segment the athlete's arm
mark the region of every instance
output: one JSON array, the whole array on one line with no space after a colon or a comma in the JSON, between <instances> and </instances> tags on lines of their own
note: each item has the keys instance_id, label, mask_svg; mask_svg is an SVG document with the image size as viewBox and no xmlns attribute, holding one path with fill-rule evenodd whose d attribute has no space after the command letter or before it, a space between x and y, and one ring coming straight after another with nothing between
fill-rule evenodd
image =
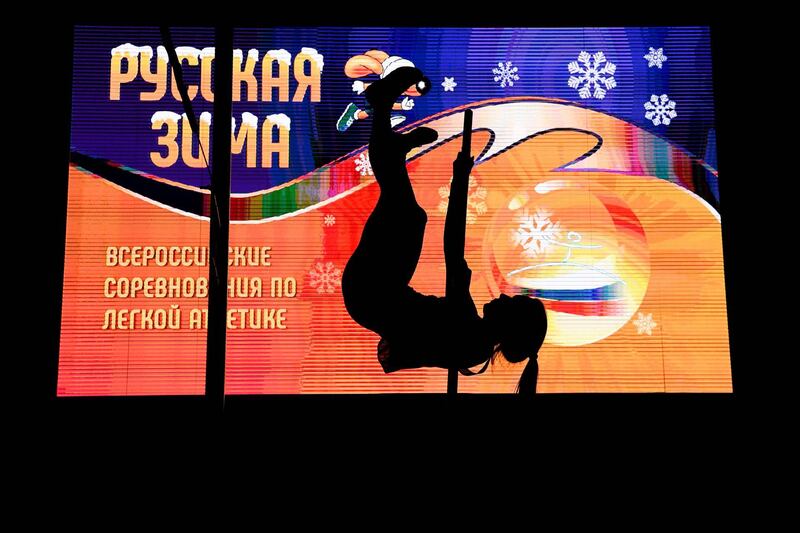
<instances>
[{"instance_id":1,"label":"athlete's arm","mask_svg":"<svg viewBox=\"0 0 800 533\"><path fill-rule=\"evenodd\" d=\"M467 206L467 196L469 176L474 162L472 157L460 151L453 164L453 176L444 231L444 249L446 268L446 295L450 300L457 301L472 300L469 294L469 288L471 273L464 256Z\"/></svg>"}]
</instances>

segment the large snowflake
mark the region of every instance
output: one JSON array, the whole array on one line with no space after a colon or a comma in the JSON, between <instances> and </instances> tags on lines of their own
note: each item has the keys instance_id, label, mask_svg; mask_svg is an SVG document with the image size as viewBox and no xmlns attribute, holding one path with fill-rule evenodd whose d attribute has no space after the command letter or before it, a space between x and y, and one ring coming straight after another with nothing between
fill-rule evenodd
<instances>
[{"instance_id":1,"label":"large snowflake","mask_svg":"<svg viewBox=\"0 0 800 533\"><path fill-rule=\"evenodd\" d=\"M646 110L645 117L650 120L657 126L662 124L669 125L672 119L676 117L677 113L675 110L676 102L670 100L666 94L662 94L659 98L657 95L651 95L650 101L643 104Z\"/></svg>"},{"instance_id":2,"label":"large snowflake","mask_svg":"<svg viewBox=\"0 0 800 533\"><path fill-rule=\"evenodd\" d=\"M468 184L468 191L466 224L474 224L478 216L486 213L488 208L485 200L487 196L487 191L485 187L479 186L477 181L474 177L470 176ZM438 208L442 214L446 214L448 209L450 192L450 185L440 187L438 192L441 199Z\"/></svg>"},{"instance_id":3,"label":"large snowflake","mask_svg":"<svg viewBox=\"0 0 800 533\"><path fill-rule=\"evenodd\" d=\"M518 67L513 67L511 61L506 61L505 63L499 62L497 68L493 68L492 72L495 74L494 81L496 82L500 82L501 87L512 86L514 85L514 81L518 81L520 79L518 73Z\"/></svg>"},{"instance_id":4,"label":"large snowflake","mask_svg":"<svg viewBox=\"0 0 800 533\"><path fill-rule=\"evenodd\" d=\"M335 267L332 262L318 262L309 273L309 284L312 288L316 288L318 293L334 293L337 287L341 287L341 270Z\"/></svg>"},{"instance_id":5,"label":"large snowflake","mask_svg":"<svg viewBox=\"0 0 800 533\"><path fill-rule=\"evenodd\" d=\"M568 82L570 88L578 89L579 96L583 99L591 97L602 99L606 96L606 93L617 86L616 81L613 76L616 70L616 65L606 59L603 52L599 51L591 55L585 51L581 51L577 61L568 63L568 69L571 75Z\"/></svg>"},{"instance_id":6,"label":"large snowflake","mask_svg":"<svg viewBox=\"0 0 800 533\"><path fill-rule=\"evenodd\" d=\"M361 176L373 175L373 171L368 157L367 152L362 152L355 160L355 169L359 172Z\"/></svg>"},{"instance_id":7,"label":"large snowflake","mask_svg":"<svg viewBox=\"0 0 800 533\"><path fill-rule=\"evenodd\" d=\"M652 337L652 331L658 324L654 321L651 313L645 314L638 312L638 318L632 322L637 328L637 335L646 334Z\"/></svg>"},{"instance_id":8,"label":"large snowflake","mask_svg":"<svg viewBox=\"0 0 800 533\"><path fill-rule=\"evenodd\" d=\"M526 208L519 217L519 226L513 233L513 237L515 244L520 245L523 249L523 254L529 257L535 257L546 252L552 242L556 241L560 238L561 234L560 222L553 222L551 219L552 213L546 210L537 208L535 214L530 214Z\"/></svg>"},{"instance_id":9,"label":"large snowflake","mask_svg":"<svg viewBox=\"0 0 800 533\"><path fill-rule=\"evenodd\" d=\"M667 61L668 57L663 55L663 48L654 49L653 47L649 47L649 53L642 57L648 61L648 68L655 66L657 66L660 70L664 61Z\"/></svg>"},{"instance_id":10,"label":"large snowflake","mask_svg":"<svg viewBox=\"0 0 800 533\"><path fill-rule=\"evenodd\" d=\"M326 214L324 217L324 222L323 220L324 225L329 227L335 225L336 221L336 217L334 215L330 214Z\"/></svg>"}]
</instances>

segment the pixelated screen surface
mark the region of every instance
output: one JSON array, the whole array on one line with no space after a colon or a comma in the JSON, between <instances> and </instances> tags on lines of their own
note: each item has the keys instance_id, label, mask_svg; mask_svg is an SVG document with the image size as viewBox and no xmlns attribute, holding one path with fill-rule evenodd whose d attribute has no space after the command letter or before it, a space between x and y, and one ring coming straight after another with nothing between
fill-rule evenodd
<instances>
[{"instance_id":1,"label":"pixelated screen surface","mask_svg":"<svg viewBox=\"0 0 800 533\"><path fill-rule=\"evenodd\" d=\"M399 66L414 64L433 82L426 96L401 96L391 119L400 132L423 124L438 131L438 141L409 153L407 166L417 200L429 215L422 254L411 285L422 294L444 295L445 277L442 241L454 158L460 147L464 111L472 108L474 166L469 180L465 256L472 271L471 293L478 309L501 293L534 295L546 305L549 328L540 354L538 392L730 392L731 380L721 232L709 31L707 27L533 28L291 28L241 28L234 31L231 201L226 378L226 394L422 392L445 392L446 369L424 368L385 374L376 356L379 336L355 323L344 308L340 277L379 194L368 153L371 120L363 89ZM200 136L191 130L157 27L75 27L67 227L58 384L58 396L193 395L204 393L209 262L209 167L213 103L214 30L210 28L175 28L173 36ZM498 361L483 374L460 379L461 392L512 392L524 365Z\"/></svg>"}]
</instances>

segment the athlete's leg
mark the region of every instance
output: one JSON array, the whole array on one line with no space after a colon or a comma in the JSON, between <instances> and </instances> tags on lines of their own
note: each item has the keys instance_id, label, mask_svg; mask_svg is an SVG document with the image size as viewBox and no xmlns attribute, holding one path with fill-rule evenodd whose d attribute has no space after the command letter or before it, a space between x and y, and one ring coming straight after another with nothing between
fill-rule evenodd
<instances>
[{"instance_id":1,"label":"athlete's leg","mask_svg":"<svg viewBox=\"0 0 800 533\"><path fill-rule=\"evenodd\" d=\"M427 128L421 128L403 136L392 131L390 121L391 104L406 88L424 78L419 70L411 67L399 69L380 81L372 84L367 91L367 98L372 108L372 130L369 147L370 160L381 191L379 199L365 226L360 243L346 266L342 281L342 287L346 306L354 319L369 329L380 332L392 318L393 307L391 303L401 297L415 271L421 253L426 217L424 211L417 204L405 165L406 155L411 148L436 140L436 132Z\"/></svg>"}]
</instances>

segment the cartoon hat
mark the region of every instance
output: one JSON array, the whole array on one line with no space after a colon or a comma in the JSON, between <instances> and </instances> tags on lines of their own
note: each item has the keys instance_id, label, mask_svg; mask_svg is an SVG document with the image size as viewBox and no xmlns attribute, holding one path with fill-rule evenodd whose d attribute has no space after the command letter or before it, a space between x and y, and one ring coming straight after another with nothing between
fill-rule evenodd
<instances>
[{"instance_id":1,"label":"cartoon hat","mask_svg":"<svg viewBox=\"0 0 800 533\"><path fill-rule=\"evenodd\" d=\"M390 73L399 68L404 66L411 67L415 66L412 62L406 59L402 58L398 56L390 56L382 62L383 71L380 75L381 80L390 74Z\"/></svg>"}]
</instances>

